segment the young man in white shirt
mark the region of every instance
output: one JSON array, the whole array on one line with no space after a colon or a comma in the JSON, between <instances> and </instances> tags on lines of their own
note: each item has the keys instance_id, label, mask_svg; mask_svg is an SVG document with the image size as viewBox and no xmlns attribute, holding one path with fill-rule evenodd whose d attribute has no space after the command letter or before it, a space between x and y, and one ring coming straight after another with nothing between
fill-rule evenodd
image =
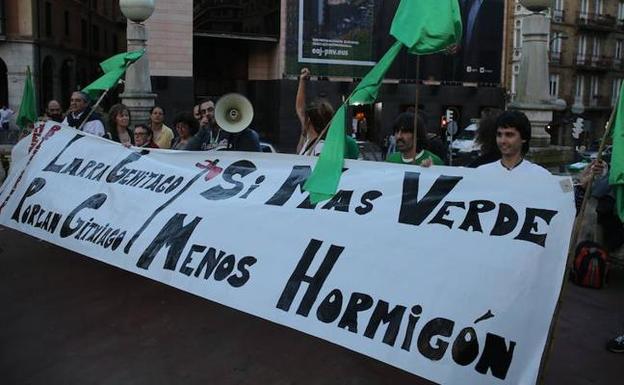
<instances>
[{"instance_id":1,"label":"young man in white shirt","mask_svg":"<svg viewBox=\"0 0 624 385\"><path fill-rule=\"evenodd\" d=\"M503 112L497 119L496 123L497 129L496 136L496 142L502 156L500 160L477 167L480 169L490 170L505 174L511 174L518 175L522 174L543 175L550 175L550 172L540 166L530 162L524 158L529 149L529 144L531 136L531 125L528 119L524 113L512 110Z\"/></svg>"}]
</instances>

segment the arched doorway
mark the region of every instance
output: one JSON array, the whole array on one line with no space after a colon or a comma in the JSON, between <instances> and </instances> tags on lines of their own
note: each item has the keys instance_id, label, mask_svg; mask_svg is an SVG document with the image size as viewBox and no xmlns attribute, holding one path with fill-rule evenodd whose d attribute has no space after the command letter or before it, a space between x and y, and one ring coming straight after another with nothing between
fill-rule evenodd
<instances>
[{"instance_id":1,"label":"arched doorway","mask_svg":"<svg viewBox=\"0 0 624 385\"><path fill-rule=\"evenodd\" d=\"M69 106L69 100L74 89L72 82L72 77L73 59L67 59L62 62L60 73L61 85L61 98L60 102L64 109L67 109Z\"/></svg>"},{"instance_id":2,"label":"arched doorway","mask_svg":"<svg viewBox=\"0 0 624 385\"><path fill-rule=\"evenodd\" d=\"M42 68L41 83L42 87L41 98L41 102L44 107L41 111L45 110L45 105L47 102L54 98L54 62L51 56L47 56L43 62Z\"/></svg>"},{"instance_id":3,"label":"arched doorway","mask_svg":"<svg viewBox=\"0 0 624 385\"><path fill-rule=\"evenodd\" d=\"M7 67L4 61L0 57L0 105L8 106L9 103L8 98L8 84L7 71Z\"/></svg>"}]
</instances>

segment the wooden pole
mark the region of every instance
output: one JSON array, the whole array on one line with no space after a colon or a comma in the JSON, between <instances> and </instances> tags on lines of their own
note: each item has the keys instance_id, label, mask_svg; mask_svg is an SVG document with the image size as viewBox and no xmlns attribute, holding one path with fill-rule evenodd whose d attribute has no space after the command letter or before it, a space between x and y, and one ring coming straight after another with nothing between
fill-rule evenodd
<instances>
[{"instance_id":1,"label":"wooden pole","mask_svg":"<svg viewBox=\"0 0 624 385\"><path fill-rule=\"evenodd\" d=\"M413 141L414 151L417 156L417 147L418 143L417 138L417 133L419 128L418 125L419 101L420 95L420 55L416 55L416 74L415 97L414 123Z\"/></svg>"},{"instance_id":2,"label":"wooden pole","mask_svg":"<svg viewBox=\"0 0 624 385\"><path fill-rule=\"evenodd\" d=\"M547 366L554 344L556 336L555 332L562 303L562 299L568 284L567 271L573 256L577 244L583 217L591 192L594 176L591 172L589 181L585 190L585 194L574 225L569 248L568 255L565 267L567 273L564 276L561 289L551 324L548 332L547 343L540 365L538 377L538 383L543 384L544 378L544 371ZM605 126L605 131L601 140L597 157L597 162L602 161L602 154L614 123L617 108L617 104L613 109Z\"/></svg>"},{"instance_id":3,"label":"wooden pole","mask_svg":"<svg viewBox=\"0 0 624 385\"><path fill-rule=\"evenodd\" d=\"M103 99L107 94L109 90L110 89L106 89L98 99L97 101L91 108L83 121L77 129L80 131L86 123L91 115L95 112L95 110L99 105Z\"/></svg>"}]
</instances>

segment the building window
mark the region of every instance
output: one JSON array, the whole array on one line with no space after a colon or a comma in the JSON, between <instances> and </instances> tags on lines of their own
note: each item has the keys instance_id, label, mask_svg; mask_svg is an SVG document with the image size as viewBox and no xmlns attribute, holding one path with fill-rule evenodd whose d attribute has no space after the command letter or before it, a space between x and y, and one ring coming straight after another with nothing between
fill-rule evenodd
<instances>
[{"instance_id":1,"label":"building window","mask_svg":"<svg viewBox=\"0 0 624 385\"><path fill-rule=\"evenodd\" d=\"M599 85L599 78L596 76L591 76L590 79L590 103L592 106L596 106L600 104Z\"/></svg>"},{"instance_id":2,"label":"building window","mask_svg":"<svg viewBox=\"0 0 624 385\"><path fill-rule=\"evenodd\" d=\"M581 0L580 8L580 12L579 14L580 18L582 18L587 19L589 15L589 1L587 0Z\"/></svg>"},{"instance_id":3,"label":"building window","mask_svg":"<svg viewBox=\"0 0 624 385\"><path fill-rule=\"evenodd\" d=\"M624 1L620 1L618 4L618 8L617 17L618 20L624 20Z\"/></svg>"},{"instance_id":4,"label":"building window","mask_svg":"<svg viewBox=\"0 0 624 385\"><path fill-rule=\"evenodd\" d=\"M47 38L52 37L52 6L50 2L46 2L45 5L45 34Z\"/></svg>"},{"instance_id":5,"label":"building window","mask_svg":"<svg viewBox=\"0 0 624 385\"><path fill-rule=\"evenodd\" d=\"M553 21L558 22L560 23L564 21L564 0L555 0L555 5L553 11Z\"/></svg>"},{"instance_id":6,"label":"building window","mask_svg":"<svg viewBox=\"0 0 624 385\"><path fill-rule=\"evenodd\" d=\"M69 13L70 12L66 11L64 13L64 30L65 36L67 39L70 35L70 26Z\"/></svg>"},{"instance_id":7,"label":"building window","mask_svg":"<svg viewBox=\"0 0 624 385\"><path fill-rule=\"evenodd\" d=\"M88 32L87 21L83 19L81 21L81 46L83 49L87 49L88 45Z\"/></svg>"},{"instance_id":8,"label":"building window","mask_svg":"<svg viewBox=\"0 0 624 385\"><path fill-rule=\"evenodd\" d=\"M578 39L577 52L577 64L582 65L585 63L586 50L587 46L587 41L586 36L582 35L580 35Z\"/></svg>"},{"instance_id":9,"label":"building window","mask_svg":"<svg viewBox=\"0 0 624 385\"><path fill-rule=\"evenodd\" d=\"M595 0L594 6L595 4L594 11L597 16L598 15L602 15L603 13L603 0Z\"/></svg>"},{"instance_id":10,"label":"building window","mask_svg":"<svg viewBox=\"0 0 624 385\"><path fill-rule=\"evenodd\" d=\"M563 33L559 32L554 32L550 40L550 56L551 62L555 63L559 63L561 59L562 43L563 37Z\"/></svg>"},{"instance_id":11,"label":"building window","mask_svg":"<svg viewBox=\"0 0 624 385\"><path fill-rule=\"evenodd\" d=\"M592 62L597 62L600 60L601 52L601 41L598 37L594 37L593 39L592 58Z\"/></svg>"},{"instance_id":12,"label":"building window","mask_svg":"<svg viewBox=\"0 0 624 385\"><path fill-rule=\"evenodd\" d=\"M624 51L623 52L624 46L624 41L620 39L616 40L614 56L614 65L619 68L622 64L622 62Z\"/></svg>"},{"instance_id":13,"label":"building window","mask_svg":"<svg viewBox=\"0 0 624 385\"><path fill-rule=\"evenodd\" d=\"M576 77L575 98L575 103L578 104L583 104L584 89L585 77L581 75L580 75Z\"/></svg>"},{"instance_id":14,"label":"building window","mask_svg":"<svg viewBox=\"0 0 624 385\"><path fill-rule=\"evenodd\" d=\"M0 35L5 35L5 4L4 0L0 0Z\"/></svg>"},{"instance_id":15,"label":"building window","mask_svg":"<svg viewBox=\"0 0 624 385\"><path fill-rule=\"evenodd\" d=\"M613 106L617 104L622 83L622 79L621 78L617 78L613 80L612 86L612 90L611 105Z\"/></svg>"},{"instance_id":16,"label":"building window","mask_svg":"<svg viewBox=\"0 0 624 385\"><path fill-rule=\"evenodd\" d=\"M99 43L100 36L99 35L99 29L97 26L93 25L92 28L92 44L94 51L99 51L100 46Z\"/></svg>"},{"instance_id":17,"label":"building window","mask_svg":"<svg viewBox=\"0 0 624 385\"><path fill-rule=\"evenodd\" d=\"M558 97L559 91L559 74L550 74L549 79L549 92L550 96L555 98Z\"/></svg>"}]
</instances>

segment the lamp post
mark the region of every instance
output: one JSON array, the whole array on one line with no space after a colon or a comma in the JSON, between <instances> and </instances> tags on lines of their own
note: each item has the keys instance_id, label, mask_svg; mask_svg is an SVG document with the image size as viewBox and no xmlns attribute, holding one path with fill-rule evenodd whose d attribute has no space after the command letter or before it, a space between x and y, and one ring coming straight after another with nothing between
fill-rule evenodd
<instances>
[{"instance_id":1,"label":"lamp post","mask_svg":"<svg viewBox=\"0 0 624 385\"><path fill-rule=\"evenodd\" d=\"M120 95L122 102L130 109L134 122L144 122L149 120L149 110L153 107L156 96L151 89L150 73L148 55L146 54L129 68L126 73L126 77L124 93ZM147 45L148 34L145 25L142 23L149 18L155 9L154 0L119 0L120 8L122 12L128 20L127 25L127 41L128 51L140 50L146 49Z\"/></svg>"}]
</instances>

